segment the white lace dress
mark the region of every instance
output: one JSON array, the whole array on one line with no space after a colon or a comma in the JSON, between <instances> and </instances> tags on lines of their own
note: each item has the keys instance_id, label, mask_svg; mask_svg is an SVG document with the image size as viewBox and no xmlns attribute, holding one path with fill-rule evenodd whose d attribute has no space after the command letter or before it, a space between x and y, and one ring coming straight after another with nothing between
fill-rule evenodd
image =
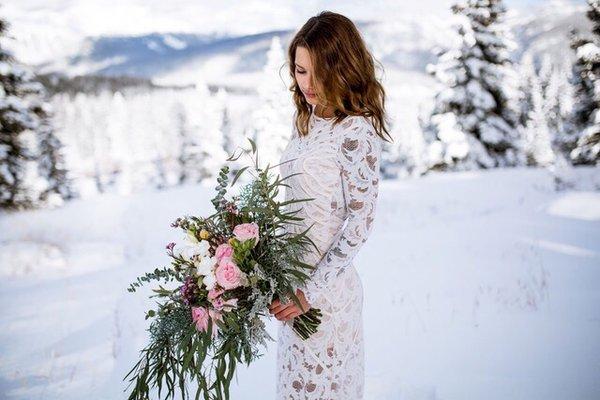
<instances>
[{"instance_id":1,"label":"white lace dress","mask_svg":"<svg viewBox=\"0 0 600 400\"><path fill-rule=\"evenodd\" d=\"M311 202L294 203L295 209L302 209L298 216L305 219L302 226L290 225L289 229L299 232L314 224L308 234L322 253L309 255L303 260L318 267L312 272L310 283L303 289L310 305L321 309L323 316L319 331L304 342L292 330L292 320L278 323L277 380L277 400L315 399L352 400L363 398L364 378L364 355L362 310L363 298L362 283L353 263L353 259L372 231L377 198L382 141L366 117L350 116L334 127L332 119L317 117L312 113L310 119L308 136L300 137L294 126L292 137L282 155L280 170L282 177L301 172L287 180L285 199L314 198Z\"/></svg>"}]
</instances>

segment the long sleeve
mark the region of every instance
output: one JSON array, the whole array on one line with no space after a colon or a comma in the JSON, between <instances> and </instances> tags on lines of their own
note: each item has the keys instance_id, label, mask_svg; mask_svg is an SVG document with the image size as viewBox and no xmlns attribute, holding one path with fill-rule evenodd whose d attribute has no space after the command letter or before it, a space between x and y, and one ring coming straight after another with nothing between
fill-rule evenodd
<instances>
[{"instance_id":1,"label":"long sleeve","mask_svg":"<svg viewBox=\"0 0 600 400\"><path fill-rule=\"evenodd\" d=\"M332 244L324 254L316 266L311 272L311 279L305 284L305 295L309 304L314 304L321 294L330 287L330 283L350 265L372 230L378 195L379 173L381 154L381 139L374 131L372 125L363 119L359 119L358 124L345 130L340 138L338 164L340 172L341 184L345 201L346 219Z\"/></svg>"}]
</instances>

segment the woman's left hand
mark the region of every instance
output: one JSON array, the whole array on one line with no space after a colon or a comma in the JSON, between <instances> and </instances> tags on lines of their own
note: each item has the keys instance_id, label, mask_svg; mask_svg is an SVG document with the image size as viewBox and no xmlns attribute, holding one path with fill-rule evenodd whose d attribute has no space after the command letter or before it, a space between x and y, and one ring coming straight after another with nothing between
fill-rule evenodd
<instances>
[{"instance_id":1,"label":"woman's left hand","mask_svg":"<svg viewBox=\"0 0 600 400\"><path fill-rule=\"evenodd\" d=\"M288 321L304 313L310 309L310 305L307 300L302 290L296 289L296 294L302 306L303 310L298 307L291 299L289 303L281 303L278 299L272 302L269 308L270 313L275 315L276 318L281 321Z\"/></svg>"}]
</instances>

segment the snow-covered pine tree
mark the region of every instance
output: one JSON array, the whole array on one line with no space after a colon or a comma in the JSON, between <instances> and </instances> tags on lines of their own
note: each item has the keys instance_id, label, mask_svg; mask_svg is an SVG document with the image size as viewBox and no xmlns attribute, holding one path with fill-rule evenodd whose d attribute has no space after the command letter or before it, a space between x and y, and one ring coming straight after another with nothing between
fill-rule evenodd
<instances>
[{"instance_id":1,"label":"snow-covered pine tree","mask_svg":"<svg viewBox=\"0 0 600 400\"><path fill-rule=\"evenodd\" d=\"M503 21L506 10L501 0L470 0L452 7L452 11L463 19L457 27L460 40L458 48L451 49L440 55L438 65L428 65L427 70L446 86L436 97L430 120L424 124L424 133L429 146L427 160L430 169L460 169L486 168L518 165L521 161L521 153L518 142L517 117L513 103L517 83L509 53L515 45L508 32Z\"/></svg>"},{"instance_id":2,"label":"snow-covered pine tree","mask_svg":"<svg viewBox=\"0 0 600 400\"><path fill-rule=\"evenodd\" d=\"M228 155L232 154L235 149L239 144L234 138L233 131L231 124L231 119L230 112L228 106L228 102L229 96L226 90L222 87L220 87L215 95L215 100L217 104L221 114L221 131L223 135L223 148Z\"/></svg>"},{"instance_id":3,"label":"snow-covered pine tree","mask_svg":"<svg viewBox=\"0 0 600 400\"><path fill-rule=\"evenodd\" d=\"M553 143L552 145L556 153L560 153L567 157L569 156L564 150L564 143L570 132L569 116L573 108L572 88L568 81L568 76L564 66L559 65L555 65L552 70L545 85L544 95L546 106L546 115L548 126L550 130Z\"/></svg>"},{"instance_id":4,"label":"snow-covered pine tree","mask_svg":"<svg viewBox=\"0 0 600 400\"><path fill-rule=\"evenodd\" d=\"M531 99L531 109L528 114L528 118L524 127L522 127L524 143L524 148L528 165L534 165L547 166L553 163L555 159L554 152L551 145L550 131L549 131L543 87L541 83L541 77L534 74L530 80L531 85L530 89Z\"/></svg>"},{"instance_id":5,"label":"snow-covered pine tree","mask_svg":"<svg viewBox=\"0 0 600 400\"><path fill-rule=\"evenodd\" d=\"M564 65L554 65L548 56L542 57L538 73L533 56L529 53L524 53L519 66L519 99L518 103L519 127L523 141L525 146L529 146L529 152L531 156L531 136L527 137L524 135L532 135L525 129L538 125L547 128L555 155L560 153L566 157L569 151L565 150L565 144L572 141L569 137L568 121L572 106L572 92ZM542 110L534 110L536 101L539 108L540 98L534 99L532 95L541 89L543 102ZM528 163L534 165L530 157ZM545 115L545 122L540 118ZM536 121L531 120L532 116Z\"/></svg>"},{"instance_id":6,"label":"snow-covered pine tree","mask_svg":"<svg viewBox=\"0 0 600 400\"><path fill-rule=\"evenodd\" d=\"M279 37L274 35L267 56L267 62L263 70L262 80L258 87L258 104L252 114L250 130L259 149L259 162L264 168L268 163L272 166L277 164L291 134L290 127L292 123L289 116L293 114L292 105L289 94L287 90L288 82L282 82L280 71L285 62L285 55Z\"/></svg>"},{"instance_id":7,"label":"snow-covered pine tree","mask_svg":"<svg viewBox=\"0 0 600 400\"><path fill-rule=\"evenodd\" d=\"M181 102L175 102L172 107L172 111L174 120L174 127L178 133L179 138L178 144L180 148L178 157L180 173L179 176L179 183L184 183L190 181L195 182L199 180L199 176L191 176L202 170L202 162L204 157L200 147L190 129L186 110Z\"/></svg>"},{"instance_id":8,"label":"snow-covered pine tree","mask_svg":"<svg viewBox=\"0 0 600 400\"><path fill-rule=\"evenodd\" d=\"M205 81L199 79L196 83L196 87L182 103L185 109L185 125L185 129L181 131L181 155L180 160L182 171L180 182L196 183L216 177L227 156L223 146L222 121L222 115L218 99L211 94Z\"/></svg>"},{"instance_id":9,"label":"snow-covered pine tree","mask_svg":"<svg viewBox=\"0 0 600 400\"><path fill-rule=\"evenodd\" d=\"M586 14L592 23L592 38L583 38L575 29L571 35L571 47L576 53L576 60L572 68L571 82L574 87L574 105L572 117L573 127L576 133L571 144L570 158L574 164L597 164L600 160L600 48L598 43L600 35L600 0L588 0L589 9Z\"/></svg>"},{"instance_id":10,"label":"snow-covered pine tree","mask_svg":"<svg viewBox=\"0 0 600 400\"><path fill-rule=\"evenodd\" d=\"M74 195L70 187L70 182L67 178L60 153L62 145L55 135L50 122L49 106L45 102L46 93L42 85L36 81L33 73L17 63L13 56L1 43L0 46L0 208L17 210L35 207L51 202L55 204L63 199L69 199ZM8 24L4 19L0 19L0 40L7 36Z\"/></svg>"},{"instance_id":11,"label":"snow-covered pine tree","mask_svg":"<svg viewBox=\"0 0 600 400\"><path fill-rule=\"evenodd\" d=\"M532 88L537 75L533 56L529 53L525 53L523 56L518 66L519 75L519 79L517 109L519 126L526 126L531 112L533 108Z\"/></svg>"},{"instance_id":12,"label":"snow-covered pine tree","mask_svg":"<svg viewBox=\"0 0 600 400\"><path fill-rule=\"evenodd\" d=\"M38 150L37 161L39 174L46 180L47 184L40 196L40 200L46 204L59 205L64 201L75 198L76 194L73 187L73 181L67 170L62 152L63 145L56 135L54 129L50 115L52 111L48 102L40 102L32 108L40 120L39 126L37 130L38 146ZM43 92L43 97L46 97L45 90L42 86Z\"/></svg>"},{"instance_id":13,"label":"snow-covered pine tree","mask_svg":"<svg viewBox=\"0 0 600 400\"><path fill-rule=\"evenodd\" d=\"M28 108L21 98L22 96L20 84L24 71L11 64L12 56L4 47L0 45L0 126L1 130L0 141L0 208L7 209L13 209L28 208L33 206L34 200L24 181L28 162L34 159L33 152L27 147L26 134L28 130L35 128L35 122L29 113ZM5 37L8 25L5 20L0 19L0 36Z\"/></svg>"},{"instance_id":14,"label":"snow-covered pine tree","mask_svg":"<svg viewBox=\"0 0 600 400\"><path fill-rule=\"evenodd\" d=\"M535 165L548 166L554 162L555 156L552 144L555 132L550 129L549 122L549 109L557 103L555 99L548 100L547 93L553 66L549 62L549 58L544 58L538 73L532 54L526 53L522 58L519 68L520 77L518 102L519 124L518 128L527 165Z\"/></svg>"}]
</instances>

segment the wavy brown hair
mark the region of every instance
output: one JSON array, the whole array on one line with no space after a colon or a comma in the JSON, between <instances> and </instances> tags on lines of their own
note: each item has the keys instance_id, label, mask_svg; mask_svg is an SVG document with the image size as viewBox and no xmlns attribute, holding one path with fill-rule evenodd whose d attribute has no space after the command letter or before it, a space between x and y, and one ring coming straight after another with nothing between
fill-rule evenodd
<instances>
[{"instance_id":1,"label":"wavy brown hair","mask_svg":"<svg viewBox=\"0 0 600 400\"><path fill-rule=\"evenodd\" d=\"M375 65L373 57L367 48L362 36L352 21L343 15L328 11L324 11L310 18L295 35L288 48L289 71L292 78L292 85L288 88L293 94L293 100L297 109L295 125L301 135L308 135L308 124L311 110L310 105L306 100L295 77L295 55L297 46L306 48L309 52L313 69L312 84L316 89L316 94L319 104L326 107L333 106L335 115L334 125L339 123L347 116L364 116L370 119L377 134L385 140L384 133L393 141L386 126L387 120L385 113L385 90L375 75Z\"/></svg>"}]
</instances>

